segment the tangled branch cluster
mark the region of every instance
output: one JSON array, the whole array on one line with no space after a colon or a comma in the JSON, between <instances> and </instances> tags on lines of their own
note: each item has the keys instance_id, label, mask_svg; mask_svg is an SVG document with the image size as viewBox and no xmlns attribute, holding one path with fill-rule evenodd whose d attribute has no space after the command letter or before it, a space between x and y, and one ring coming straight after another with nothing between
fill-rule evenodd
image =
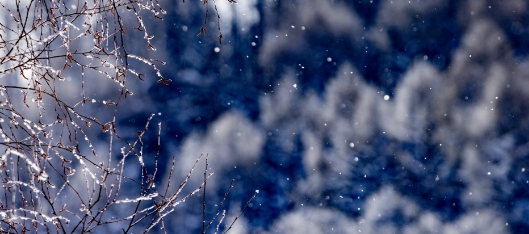
<instances>
[{"instance_id":1,"label":"tangled branch cluster","mask_svg":"<svg viewBox=\"0 0 529 234\"><path fill-rule=\"evenodd\" d=\"M156 0L105 0L83 1L48 0L17 0L0 2L0 69L0 153L0 177L2 184L0 191L0 232L24 233L29 232L89 232L113 224L125 232L137 231L146 232L159 225L164 230L164 218L173 211L176 206L204 187L211 173L206 175L202 184L190 193L182 195L182 191L192 173L194 166L176 191L169 191L171 180L159 192L154 184L159 176L157 171L160 148L161 123L158 123L158 150L155 155L153 168L145 166L142 137L146 132L153 116L148 119L144 128L131 143L120 136L116 121L118 106L126 97L133 94L126 86L127 76L131 74L142 80L145 75L131 68L129 60L137 60L150 66L158 77L158 82L168 84L171 80L163 77L156 65L165 63L154 59L146 58L126 50L125 37L127 31L138 30L143 33L148 50L156 50L142 18L146 13L159 20L165 12ZM99 82L101 78L110 81L119 91L111 99L98 99L95 93L88 93L85 86ZM125 173L125 167L137 168L136 172ZM134 23L125 22L125 18L136 19ZM92 143L104 138L106 144ZM102 106L96 115L92 109Z\"/></svg>"}]
</instances>

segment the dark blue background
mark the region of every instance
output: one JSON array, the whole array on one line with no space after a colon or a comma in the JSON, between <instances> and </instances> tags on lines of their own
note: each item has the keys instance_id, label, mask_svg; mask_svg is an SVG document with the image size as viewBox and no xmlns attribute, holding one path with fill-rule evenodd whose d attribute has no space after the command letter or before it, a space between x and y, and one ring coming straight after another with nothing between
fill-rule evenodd
<instances>
[{"instance_id":1,"label":"dark blue background","mask_svg":"<svg viewBox=\"0 0 529 234\"><path fill-rule=\"evenodd\" d=\"M168 65L162 67L162 73L173 81L167 86L160 84L151 85L146 92L152 101L153 109L163 112L159 119L165 127L162 138L179 147L191 132L203 133L224 113L236 110L265 132L277 130L262 123L259 99L263 94L272 92L287 71L292 70L297 74L300 95L312 93L324 98L326 88L344 63L353 64L365 83L393 98L401 79L419 57L428 56L427 62L445 75L443 79L465 79L458 77L450 78L456 51L464 46L462 41L473 25L468 18L470 1L443 1L434 9L405 12L411 20L405 27L386 25L385 31L389 42L388 48L381 48L372 39L357 40L353 38L367 37L370 30L380 27L382 1L333 1L358 15L365 35L338 35L321 22L307 28L303 35L290 42L288 48L277 50L268 63L258 60L268 32L285 28L300 15L306 13L302 10L303 1L271 1L257 0L255 7L259 13L259 22L242 31L235 20L222 24L232 24L230 32L224 32L223 45L218 44L216 27L207 27L209 34L196 38L204 17L204 9L199 2L187 2L190 17L182 17L177 10L183 3L162 3L168 13L160 23L170 25L154 33L163 35L152 41L165 40ZM422 209L437 214L442 222L453 222L477 208L465 206L461 196L468 185L457 172L465 165L458 158L448 172L439 168L447 159L445 153L436 142L434 134L425 133L419 141L401 140L378 131L370 137L369 147L360 148L345 163L353 163L353 158L358 157L360 163L342 177L323 177L327 181L317 197L294 191L297 180L305 180L310 172L303 167L303 153L306 149L300 136L293 138L293 145L287 152L278 146L283 139L280 126L277 134L266 138L261 155L255 165L222 170L216 175L220 190L207 192L210 207L221 199L231 179L237 178L226 206L244 204L257 188L261 191L245 212L249 231L268 230L282 215L294 210L302 200L305 206L323 206L341 212L352 219L361 217L365 200L384 186L392 186ZM506 178L493 180L492 203L484 206L495 210L505 218L512 233L529 233L529 193L527 188L528 174L520 172L520 167L529 166L527 145L527 101L516 93L505 92L500 101L499 110L502 114L493 131L480 138L460 137L458 141L462 145L475 140L482 144L509 134L515 141L507 154L513 161ZM514 18L498 9L503 3L491 2L492 10L482 12L478 16L490 21L505 35L513 55L496 58L484 58L476 63L486 68L496 59L511 59L510 64L517 64L526 60L529 47L529 14L526 8ZM481 84L470 80L455 94L458 105L474 105L479 98ZM407 152L425 169L419 172L409 170L394 156L395 152ZM201 218L201 198L197 196L177 214ZM389 221L399 228L415 221L396 214ZM187 218L186 232L197 232L200 227L200 219ZM428 118L427 128L432 132L448 123ZM129 119L146 119L149 112L135 116L127 116L122 123L129 123ZM323 163L318 169L323 175L333 170ZM332 141L324 137L324 149L333 150ZM170 148L162 148L162 155L174 155ZM325 199L326 196L342 196L348 199ZM439 174L443 174L441 182L432 183ZM511 192L504 193L502 188L507 183ZM148 137L154 147L155 132ZM232 53L224 54L225 47L231 47ZM221 72L226 64L232 72ZM492 150L488 152L491 159L497 154ZM143 121L136 121L138 129L143 125ZM216 20L210 10L210 22ZM220 54L214 51L215 46L221 48ZM333 62L325 62L329 56ZM292 199L292 193L299 197ZM419 5L424 3L411 1Z\"/></svg>"}]
</instances>

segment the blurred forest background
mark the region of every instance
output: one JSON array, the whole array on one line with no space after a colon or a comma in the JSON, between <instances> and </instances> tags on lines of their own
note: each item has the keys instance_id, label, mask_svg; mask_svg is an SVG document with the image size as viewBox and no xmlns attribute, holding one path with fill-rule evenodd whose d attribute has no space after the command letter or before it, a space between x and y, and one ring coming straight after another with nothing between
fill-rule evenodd
<instances>
[{"instance_id":1,"label":"blurred forest background","mask_svg":"<svg viewBox=\"0 0 529 234\"><path fill-rule=\"evenodd\" d=\"M260 191L233 228L232 233L408 233L529 233L529 59L529 3L524 0L495 1L491 0L325 0L240 0L235 5L223 0L217 1L223 38L219 45L216 13L210 0L206 35L196 38L204 19L205 9L200 0L182 2L162 0L160 4L167 12L162 21L150 16L143 19L153 38L150 42L158 51L148 51L141 32L128 34L124 45L143 51L143 56L162 60L168 63L159 67L163 76L173 80L168 86L160 84L150 67L138 62L136 69L147 74L144 81L128 81L128 88L135 93L122 102L118 122L127 128L132 140L152 113L163 124L161 138L162 174L169 170L171 157L175 155L177 178L184 178L200 153L209 153L210 166L215 173L208 182L208 216L213 215L231 180L236 179L226 204L229 215L236 216L256 189ZM173 233L198 233L202 224L202 198L195 196L178 206L172 219L166 221L166 228ZM146 152L156 152L157 132L146 132ZM112 88L88 82L84 89L102 96ZM198 175L191 178L192 184L202 183L201 168L197 167Z\"/></svg>"}]
</instances>

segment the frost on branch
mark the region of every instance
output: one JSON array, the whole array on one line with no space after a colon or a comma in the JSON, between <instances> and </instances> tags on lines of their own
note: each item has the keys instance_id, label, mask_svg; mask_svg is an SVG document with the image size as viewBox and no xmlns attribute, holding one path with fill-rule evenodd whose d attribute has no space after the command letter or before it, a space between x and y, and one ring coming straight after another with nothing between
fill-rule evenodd
<instances>
[{"instance_id":1,"label":"frost on branch","mask_svg":"<svg viewBox=\"0 0 529 234\"><path fill-rule=\"evenodd\" d=\"M130 1L112 0L88 1L23 0L0 2L0 47L0 178L2 185L0 200L0 233L43 233L66 232L70 233L105 232L104 227L115 224L127 232L145 231L163 225L165 217L175 210L176 206L198 192L212 173L204 177L203 183L187 194L181 194L192 172L185 178L172 178L184 180L176 190L169 189L171 178L166 185L156 186L162 176L158 171L160 148L161 123L158 127L158 146L156 152L144 152L144 143L142 139L154 115L147 119L145 127L135 136L127 135L123 127L119 125L118 108L133 93L129 89L127 77L131 74L142 81L147 77L155 77L159 83L170 84L171 80L162 76L162 72L158 66L166 63L144 56L157 50L152 43L157 39L146 26L147 19L160 20L165 13L157 0L134 0ZM144 46L139 52L127 48L136 32L140 32ZM149 69L151 75L138 72Z\"/></svg>"}]
</instances>

